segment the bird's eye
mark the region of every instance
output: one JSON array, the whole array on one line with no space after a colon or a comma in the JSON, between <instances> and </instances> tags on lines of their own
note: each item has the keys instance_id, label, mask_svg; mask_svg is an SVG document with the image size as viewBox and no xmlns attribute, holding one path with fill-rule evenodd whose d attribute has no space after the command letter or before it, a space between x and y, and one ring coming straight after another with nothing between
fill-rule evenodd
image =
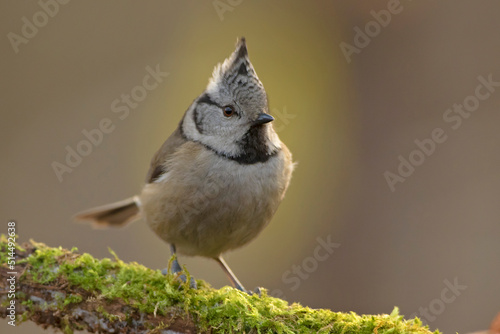
<instances>
[{"instance_id":1,"label":"bird's eye","mask_svg":"<svg viewBox=\"0 0 500 334\"><path fill-rule=\"evenodd\" d=\"M229 117L233 116L235 112L233 107L231 106L226 106L224 107L223 108L223 112L224 116Z\"/></svg>"}]
</instances>

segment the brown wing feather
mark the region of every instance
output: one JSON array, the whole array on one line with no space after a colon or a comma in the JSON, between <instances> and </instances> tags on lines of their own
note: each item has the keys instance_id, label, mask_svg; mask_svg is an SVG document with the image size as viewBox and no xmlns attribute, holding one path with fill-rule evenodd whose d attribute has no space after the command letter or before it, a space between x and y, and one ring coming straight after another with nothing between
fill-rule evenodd
<instances>
[{"instance_id":1,"label":"brown wing feather","mask_svg":"<svg viewBox=\"0 0 500 334\"><path fill-rule=\"evenodd\" d=\"M150 168L147 174L146 181L148 183L152 183L163 175L166 171L164 167L164 164L168 157L174 153L177 149L179 147L186 142L179 125L179 126L170 136L163 144L153 157L151 161Z\"/></svg>"},{"instance_id":2,"label":"brown wing feather","mask_svg":"<svg viewBox=\"0 0 500 334\"><path fill-rule=\"evenodd\" d=\"M129 222L133 221L139 217L139 209L138 204L140 200L136 197L132 197L127 199L117 202L93 208L79 213L74 216L74 220L80 220L93 221L93 227L100 228L110 226L116 226L114 227L122 226Z\"/></svg>"}]
</instances>

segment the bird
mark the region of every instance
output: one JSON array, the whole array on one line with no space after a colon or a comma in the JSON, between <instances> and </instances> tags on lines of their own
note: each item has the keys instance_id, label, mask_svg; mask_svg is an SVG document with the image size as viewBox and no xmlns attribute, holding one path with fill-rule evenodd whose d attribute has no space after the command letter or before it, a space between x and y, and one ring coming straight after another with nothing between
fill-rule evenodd
<instances>
[{"instance_id":1,"label":"bird","mask_svg":"<svg viewBox=\"0 0 500 334\"><path fill-rule=\"evenodd\" d=\"M237 41L235 51L221 63L216 65L206 88L188 107L176 129L166 140L151 160L145 184L140 194L121 201L86 210L75 215L75 219L92 221L94 227L123 226L142 217L159 238L169 244L173 259L169 271L174 274L185 276L177 258L177 253L189 256L198 256L213 259L221 266L234 288L248 292L221 256L226 252L239 248L253 240L268 225L285 195L295 166L290 150L279 138L272 124L273 118L270 114L267 94L250 61L245 38L241 37Z\"/></svg>"}]
</instances>

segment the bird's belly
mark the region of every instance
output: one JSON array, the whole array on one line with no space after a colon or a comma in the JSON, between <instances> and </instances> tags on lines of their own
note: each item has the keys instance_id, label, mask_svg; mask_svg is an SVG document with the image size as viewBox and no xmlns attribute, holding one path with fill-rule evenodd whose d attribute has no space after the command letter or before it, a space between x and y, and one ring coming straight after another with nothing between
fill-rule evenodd
<instances>
[{"instance_id":1,"label":"bird's belly","mask_svg":"<svg viewBox=\"0 0 500 334\"><path fill-rule=\"evenodd\" d=\"M164 182L147 184L141 196L142 212L147 222L157 235L167 242L176 245L178 251L187 255L199 255L209 257L216 257L224 252L244 245L256 237L271 219L281 200L285 189L277 180L283 173L279 171L280 163L274 168L266 168L266 172L259 171L257 165L239 165L230 161L231 173L223 173L229 166L218 166L204 171L199 169L186 178L175 178L175 170Z\"/></svg>"}]
</instances>

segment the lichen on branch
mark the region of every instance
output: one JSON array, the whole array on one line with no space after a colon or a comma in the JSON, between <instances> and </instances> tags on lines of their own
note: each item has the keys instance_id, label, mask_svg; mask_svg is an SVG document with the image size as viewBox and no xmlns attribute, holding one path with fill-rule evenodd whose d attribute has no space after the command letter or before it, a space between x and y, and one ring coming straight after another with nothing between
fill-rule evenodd
<instances>
[{"instance_id":1,"label":"lichen on branch","mask_svg":"<svg viewBox=\"0 0 500 334\"><path fill-rule=\"evenodd\" d=\"M16 285L16 323L30 320L45 328L50 327L69 333L75 330L105 333L132 333L161 332L165 330L182 333L362 333L392 334L401 333L431 333L418 319L404 320L396 308L390 315L358 315L354 313L343 313L322 309L313 309L268 296L264 289L261 296L247 294L229 287L216 290L203 281L197 279L198 289L191 289L188 283L183 283L171 275L163 276L160 271L150 269L136 263L124 263L111 251L113 258L97 259L88 254L78 254L76 249L51 248L41 243L32 241L21 246L16 244L16 266L14 271L18 273ZM7 239L2 235L0 242L0 277L0 317L8 317L7 273L12 271L7 266Z\"/></svg>"}]
</instances>

